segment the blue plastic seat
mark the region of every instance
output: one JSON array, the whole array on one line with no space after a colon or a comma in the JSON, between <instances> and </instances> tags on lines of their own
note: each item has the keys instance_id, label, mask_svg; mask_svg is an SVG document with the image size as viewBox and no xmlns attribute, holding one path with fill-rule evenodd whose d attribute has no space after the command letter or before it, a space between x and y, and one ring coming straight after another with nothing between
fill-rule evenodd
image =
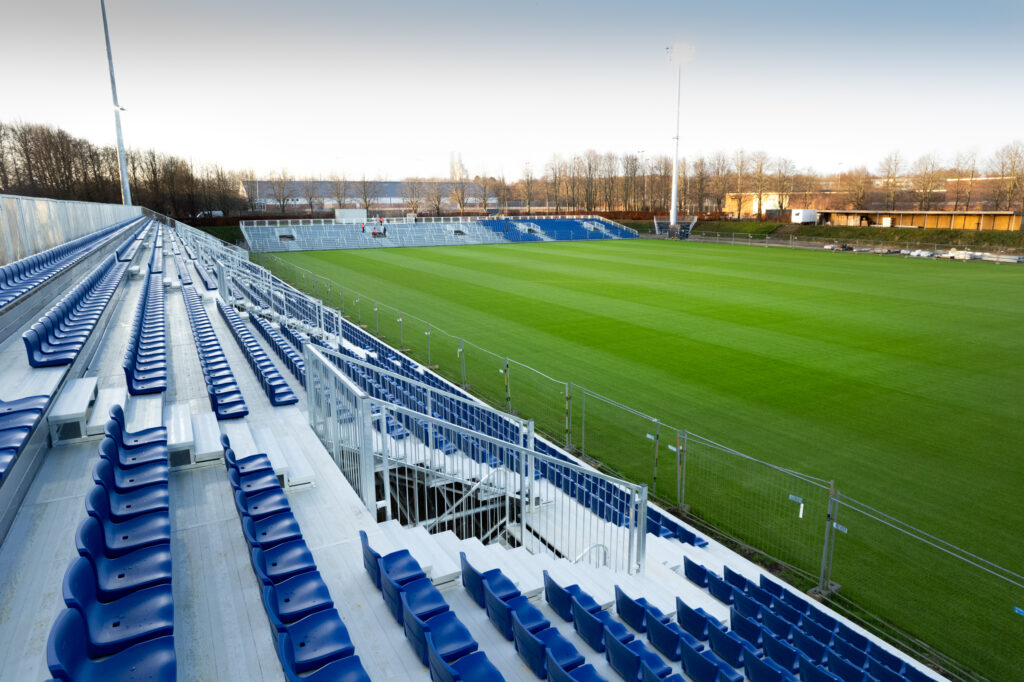
<instances>
[{"instance_id":1,"label":"blue plastic seat","mask_svg":"<svg viewBox=\"0 0 1024 682\"><path fill-rule=\"evenodd\" d=\"M866 636L854 630L849 626L842 622L837 622L835 630L836 636L841 639L846 643L862 652L866 652L870 651L870 641Z\"/></svg>"},{"instance_id":2,"label":"blue plastic seat","mask_svg":"<svg viewBox=\"0 0 1024 682\"><path fill-rule=\"evenodd\" d=\"M859 668L867 668L868 659L868 655L862 650L844 639L841 635L837 633L834 638L832 644L832 650L847 661Z\"/></svg>"},{"instance_id":3,"label":"blue plastic seat","mask_svg":"<svg viewBox=\"0 0 1024 682\"><path fill-rule=\"evenodd\" d=\"M689 678L695 682L740 682L744 677L737 672L727 663L719 658L709 649L698 651L684 641L682 645L682 668Z\"/></svg>"},{"instance_id":4,"label":"blue plastic seat","mask_svg":"<svg viewBox=\"0 0 1024 682\"><path fill-rule=\"evenodd\" d=\"M782 669L795 674L799 671L799 651L793 647L782 639L777 637L771 632L765 629L763 636L764 652L766 656L772 660Z\"/></svg>"},{"instance_id":5,"label":"blue plastic seat","mask_svg":"<svg viewBox=\"0 0 1024 682\"><path fill-rule=\"evenodd\" d=\"M592 613L602 610L600 605L598 604L576 584L565 587L559 586L549 574L546 569L543 573L544 580L545 598L548 604L567 622L572 622L573 618L572 611L572 600L575 596L586 611Z\"/></svg>"},{"instance_id":6,"label":"blue plastic seat","mask_svg":"<svg viewBox=\"0 0 1024 682\"><path fill-rule=\"evenodd\" d=\"M771 606L771 611L794 626L799 626L802 620L802 612L786 603L781 599L775 597Z\"/></svg>"},{"instance_id":7,"label":"blue plastic seat","mask_svg":"<svg viewBox=\"0 0 1024 682\"><path fill-rule=\"evenodd\" d=\"M760 651L751 644L732 631L726 631L712 626L709 630L709 644L713 652L732 667L742 670L746 656L760 656Z\"/></svg>"},{"instance_id":8,"label":"blue plastic seat","mask_svg":"<svg viewBox=\"0 0 1024 682\"><path fill-rule=\"evenodd\" d=\"M290 511L290 505L286 495L282 489L278 488L248 496L239 490L235 494L235 503L240 515L258 521L267 517Z\"/></svg>"},{"instance_id":9,"label":"blue plastic seat","mask_svg":"<svg viewBox=\"0 0 1024 682\"><path fill-rule=\"evenodd\" d=\"M906 662L899 656L879 646L872 645L870 655L875 661L896 672L902 674L905 670L907 666Z\"/></svg>"},{"instance_id":10,"label":"blue plastic seat","mask_svg":"<svg viewBox=\"0 0 1024 682\"><path fill-rule=\"evenodd\" d=\"M763 644L761 627L756 622L749 619L742 615L735 607L730 607L730 625L733 631L740 637L759 650Z\"/></svg>"},{"instance_id":11,"label":"blue plastic seat","mask_svg":"<svg viewBox=\"0 0 1024 682\"><path fill-rule=\"evenodd\" d=\"M723 576L726 581L742 592L746 592L748 581L746 577L739 573L733 570L728 566L723 566Z\"/></svg>"},{"instance_id":12,"label":"blue plastic seat","mask_svg":"<svg viewBox=\"0 0 1024 682\"><path fill-rule=\"evenodd\" d=\"M63 597L66 605L81 612L86 622L88 635L86 649L90 657L96 657L114 654L136 643L173 633L173 603L170 585L162 585L141 589L106 603L100 601L96 583L96 574L90 561L84 557L78 557L68 566L63 583Z\"/></svg>"},{"instance_id":13,"label":"blue plastic seat","mask_svg":"<svg viewBox=\"0 0 1024 682\"><path fill-rule=\"evenodd\" d=\"M721 602L727 605L732 605L734 601L733 593L734 587L729 583L712 572L708 571L707 576L708 589L712 596L713 596Z\"/></svg>"},{"instance_id":14,"label":"blue plastic seat","mask_svg":"<svg viewBox=\"0 0 1024 682\"><path fill-rule=\"evenodd\" d=\"M282 648L281 655L282 667L288 682L372 682L358 656L352 655L333 661L313 671L303 675L298 674L294 669L294 661L291 656L292 648L288 642L289 646Z\"/></svg>"},{"instance_id":15,"label":"blue plastic seat","mask_svg":"<svg viewBox=\"0 0 1024 682\"><path fill-rule=\"evenodd\" d=\"M762 609L762 624L765 629L781 640L787 643L791 642L793 626L789 621L781 617L771 610L766 609Z\"/></svg>"},{"instance_id":16,"label":"blue plastic seat","mask_svg":"<svg viewBox=\"0 0 1024 682\"><path fill-rule=\"evenodd\" d=\"M278 633L278 646L279 656L283 659L289 655L294 662L294 672L301 673L314 670L336 660L350 656L354 653L354 648L346 628L337 611L333 608L313 613L287 626L285 631Z\"/></svg>"},{"instance_id":17,"label":"blue plastic seat","mask_svg":"<svg viewBox=\"0 0 1024 682\"><path fill-rule=\"evenodd\" d=\"M241 490L248 498L256 494L273 490L280 490L281 487L277 477L271 469L245 475L240 475L237 469L228 467L228 472L229 482L235 490Z\"/></svg>"},{"instance_id":18,"label":"blue plastic seat","mask_svg":"<svg viewBox=\"0 0 1024 682\"><path fill-rule=\"evenodd\" d=\"M51 675L62 682L107 682L111 680L147 680L153 682L176 682L176 663L173 636L165 636L147 640L125 648L113 655L98 661L90 657L87 650L88 632L86 621L78 610L69 608L60 613L50 631L46 649L47 664ZM133 678L125 676L130 671Z\"/></svg>"},{"instance_id":19,"label":"blue plastic seat","mask_svg":"<svg viewBox=\"0 0 1024 682\"><path fill-rule=\"evenodd\" d=\"M169 489L166 483L156 484L121 493L115 491L113 481L100 481L95 486L106 492L110 516L115 522L121 522L145 514L156 512L162 512L167 513L169 509ZM110 470L106 469L107 474L110 475Z\"/></svg>"},{"instance_id":20,"label":"blue plastic seat","mask_svg":"<svg viewBox=\"0 0 1024 682\"><path fill-rule=\"evenodd\" d=\"M631 641L634 637L623 624L617 621L606 611L601 610L592 613L584 609L575 597L572 600L573 622L575 631L598 653L603 653L605 649L605 630L618 640L626 642Z\"/></svg>"},{"instance_id":21,"label":"blue plastic seat","mask_svg":"<svg viewBox=\"0 0 1024 682\"><path fill-rule=\"evenodd\" d=\"M866 679L866 673L864 669L843 658L834 651L829 654L827 666L829 671L845 682L864 682Z\"/></svg>"},{"instance_id":22,"label":"blue plastic seat","mask_svg":"<svg viewBox=\"0 0 1024 682\"><path fill-rule=\"evenodd\" d=\"M437 647L432 638L432 634L428 631L425 635L427 644L429 667L432 680L436 682L454 682L461 680L468 682L496 682L504 679L498 670L492 665L483 652L478 650L451 662L446 661L439 656Z\"/></svg>"},{"instance_id":23,"label":"blue plastic seat","mask_svg":"<svg viewBox=\"0 0 1024 682\"><path fill-rule=\"evenodd\" d=\"M593 665L589 664L580 665L570 670L560 665L552 650L545 653L545 667L548 678L552 682L607 682L606 678L599 675Z\"/></svg>"},{"instance_id":24,"label":"blue plastic seat","mask_svg":"<svg viewBox=\"0 0 1024 682\"><path fill-rule=\"evenodd\" d=\"M266 550L286 542L302 538L302 533L296 520L291 512L284 512L258 520L254 520L250 517L244 517L242 522L244 535L251 547Z\"/></svg>"},{"instance_id":25,"label":"blue plastic seat","mask_svg":"<svg viewBox=\"0 0 1024 682\"><path fill-rule=\"evenodd\" d=\"M814 665L821 665L827 661L828 647L807 634L801 628L794 628L792 633L793 637L792 644L800 653L811 660Z\"/></svg>"},{"instance_id":26,"label":"blue plastic seat","mask_svg":"<svg viewBox=\"0 0 1024 682\"><path fill-rule=\"evenodd\" d=\"M476 570L469 562L464 552L460 552L460 558L462 570L462 584L480 608L484 608L483 580L492 581L491 588L498 597L503 600L510 599L521 594L515 586L498 568L482 573Z\"/></svg>"},{"instance_id":27,"label":"blue plastic seat","mask_svg":"<svg viewBox=\"0 0 1024 682\"><path fill-rule=\"evenodd\" d=\"M273 472L274 470L270 461L266 454L255 454L242 458L236 458L234 451L228 446L224 448L225 463L228 468L236 470L240 476L250 475L265 472Z\"/></svg>"},{"instance_id":28,"label":"blue plastic seat","mask_svg":"<svg viewBox=\"0 0 1024 682\"><path fill-rule=\"evenodd\" d=\"M550 627L550 623L543 615L541 611L532 605L525 596L517 596L507 600L500 599L491 588L492 581L486 579L483 585L485 600L485 607L489 620L508 641L513 641L512 622L511 618L513 613L518 614L521 623L529 632L535 632Z\"/></svg>"},{"instance_id":29,"label":"blue plastic seat","mask_svg":"<svg viewBox=\"0 0 1024 682\"><path fill-rule=\"evenodd\" d=\"M693 647L699 651L705 648L693 636L686 632L676 623L671 621L665 622L648 612L646 616L647 636L649 641L660 653L671 661L679 661L681 657L681 640L685 640Z\"/></svg>"},{"instance_id":30,"label":"blue plastic seat","mask_svg":"<svg viewBox=\"0 0 1024 682\"><path fill-rule=\"evenodd\" d=\"M684 630L701 642L707 641L708 637L708 628L717 625L717 620L712 617L701 608L693 609L690 607L678 597L676 597L676 610L677 620Z\"/></svg>"},{"instance_id":31,"label":"blue plastic seat","mask_svg":"<svg viewBox=\"0 0 1024 682\"><path fill-rule=\"evenodd\" d=\"M841 682L840 678L829 672L819 664L816 665L811 659L801 654L800 659L800 678L801 682Z\"/></svg>"},{"instance_id":32,"label":"blue plastic seat","mask_svg":"<svg viewBox=\"0 0 1024 682\"><path fill-rule=\"evenodd\" d=\"M113 438L105 437L100 443L98 450L100 456L110 461L119 468L126 469L152 464L167 463L168 457L166 446L156 445L138 447L134 449L128 449L121 447Z\"/></svg>"},{"instance_id":33,"label":"blue plastic seat","mask_svg":"<svg viewBox=\"0 0 1024 682\"><path fill-rule=\"evenodd\" d=\"M641 640L634 640L624 643L611 636L606 632L605 642L606 646L606 659L612 668L627 682L639 682L641 678L641 662L648 664L660 678L671 673L671 668L654 652L648 649Z\"/></svg>"},{"instance_id":34,"label":"blue plastic seat","mask_svg":"<svg viewBox=\"0 0 1024 682\"><path fill-rule=\"evenodd\" d=\"M435 644L438 648L437 654L444 660L449 661L455 660L471 653L478 648L478 644L467 629L450 609L436 614L425 620L417 618L415 614L407 609L404 612L404 631L417 656L424 665L429 665L425 634L429 631L433 633Z\"/></svg>"},{"instance_id":35,"label":"blue plastic seat","mask_svg":"<svg viewBox=\"0 0 1024 682\"><path fill-rule=\"evenodd\" d=\"M734 589L733 596L734 600L733 605L741 614L750 619L760 623L762 619L762 605L757 601L738 589Z\"/></svg>"},{"instance_id":36,"label":"blue plastic seat","mask_svg":"<svg viewBox=\"0 0 1024 682\"><path fill-rule=\"evenodd\" d=\"M145 445L167 445L167 430L165 426L160 426L133 432L128 432L125 416L121 405L115 404L110 409L109 413L110 419L116 423L120 436L109 435L119 440L122 447L133 448Z\"/></svg>"},{"instance_id":37,"label":"blue plastic seat","mask_svg":"<svg viewBox=\"0 0 1024 682\"><path fill-rule=\"evenodd\" d=\"M316 564L309 549L304 540L298 539L282 543L264 550L257 547L251 550L252 565L257 576L264 585L276 584L294 576L316 569Z\"/></svg>"},{"instance_id":38,"label":"blue plastic seat","mask_svg":"<svg viewBox=\"0 0 1024 682\"><path fill-rule=\"evenodd\" d=\"M814 611L813 607L806 618L804 618L801 624L801 630L806 634L825 646L831 646L834 636L834 632L822 626L809 617L810 613Z\"/></svg>"},{"instance_id":39,"label":"blue plastic seat","mask_svg":"<svg viewBox=\"0 0 1024 682\"><path fill-rule=\"evenodd\" d=\"M389 574L381 568L381 578L382 596L396 622L403 625L403 608L411 608L414 614L423 621L448 609L447 603L429 579L424 577L402 584L392 580ZM404 603L402 597L403 593L407 593ZM382 566L380 558L377 563Z\"/></svg>"},{"instance_id":40,"label":"blue plastic seat","mask_svg":"<svg viewBox=\"0 0 1024 682\"><path fill-rule=\"evenodd\" d=\"M708 571L704 566L693 561L684 555L684 575L691 581L701 587L706 587L707 583Z\"/></svg>"},{"instance_id":41,"label":"blue plastic seat","mask_svg":"<svg viewBox=\"0 0 1024 682\"><path fill-rule=\"evenodd\" d=\"M106 458L100 456L94 466L93 473L94 482L107 481L113 485L116 492L127 492L155 485L167 485L169 478L169 467L167 462L156 462L127 469L123 469L116 465Z\"/></svg>"},{"instance_id":42,"label":"blue plastic seat","mask_svg":"<svg viewBox=\"0 0 1024 682\"><path fill-rule=\"evenodd\" d=\"M512 612L512 623L513 639L517 652L530 669L538 678L543 679L547 677L545 660L546 652L550 651L552 656L561 668L570 670L583 665L585 659L571 643L561 635L557 628L553 627L532 631L521 622L518 613Z\"/></svg>"},{"instance_id":43,"label":"blue plastic seat","mask_svg":"<svg viewBox=\"0 0 1024 682\"><path fill-rule=\"evenodd\" d=\"M642 682L687 682L682 674L676 673L663 676L659 676L659 672L655 668L643 662L641 664L641 678Z\"/></svg>"},{"instance_id":44,"label":"blue plastic seat","mask_svg":"<svg viewBox=\"0 0 1024 682\"><path fill-rule=\"evenodd\" d=\"M103 529L98 520L88 515L79 526L76 536L76 545L79 555L87 558L91 561L96 573L96 583L100 600L105 602L117 599L132 591L161 584L169 584L171 580L171 557L169 545L161 545L140 549L111 558L106 557Z\"/></svg>"},{"instance_id":45,"label":"blue plastic seat","mask_svg":"<svg viewBox=\"0 0 1024 682\"><path fill-rule=\"evenodd\" d=\"M619 586L615 584L615 597L616 611L619 618L635 631L642 633L646 632L646 619L648 610L655 618L665 622L669 620L661 611L652 605L644 598L633 599L624 593Z\"/></svg>"},{"instance_id":46,"label":"blue plastic seat","mask_svg":"<svg viewBox=\"0 0 1024 682\"><path fill-rule=\"evenodd\" d=\"M391 579L401 585L425 577L425 573L420 566L407 550L399 550L382 556L370 547L365 531L359 531L362 548L363 564L365 569L378 590L382 589L381 580L381 564Z\"/></svg>"},{"instance_id":47,"label":"blue plastic seat","mask_svg":"<svg viewBox=\"0 0 1024 682\"><path fill-rule=\"evenodd\" d=\"M867 674L879 682L902 682L906 679L903 674L895 671L872 657L868 657Z\"/></svg>"},{"instance_id":48,"label":"blue plastic seat","mask_svg":"<svg viewBox=\"0 0 1024 682\"><path fill-rule=\"evenodd\" d=\"M284 632L289 625L313 613L332 608L334 604L327 586L318 571L312 571L299 574L277 584L265 585L263 589L264 606L271 623L278 632Z\"/></svg>"},{"instance_id":49,"label":"blue plastic seat","mask_svg":"<svg viewBox=\"0 0 1024 682\"><path fill-rule=\"evenodd\" d=\"M767 658L761 659L752 656L746 658L744 669L747 677L750 682L796 682L797 678L785 670L771 659Z\"/></svg>"}]
</instances>

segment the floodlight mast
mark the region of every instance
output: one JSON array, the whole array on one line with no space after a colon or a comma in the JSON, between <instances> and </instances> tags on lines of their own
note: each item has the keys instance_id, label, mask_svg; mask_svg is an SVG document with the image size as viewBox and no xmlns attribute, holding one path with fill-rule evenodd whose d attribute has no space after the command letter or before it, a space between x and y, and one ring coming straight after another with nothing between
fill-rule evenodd
<instances>
[{"instance_id":1,"label":"floodlight mast","mask_svg":"<svg viewBox=\"0 0 1024 682\"><path fill-rule=\"evenodd\" d=\"M120 114L121 108L118 101L109 34L105 5L105 0L100 0L110 78L116 130L116 138L122 197L122 204L127 205L132 205L121 125Z\"/></svg>"},{"instance_id":2,"label":"floodlight mast","mask_svg":"<svg viewBox=\"0 0 1024 682\"><path fill-rule=\"evenodd\" d=\"M675 152L673 158L673 167L669 226L675 226L678 222L678 169L679 147L680 106L681 92L681 69L682 65L681 62L677 64L677 111L675 137Z\"/></svg>"}]
</instances>

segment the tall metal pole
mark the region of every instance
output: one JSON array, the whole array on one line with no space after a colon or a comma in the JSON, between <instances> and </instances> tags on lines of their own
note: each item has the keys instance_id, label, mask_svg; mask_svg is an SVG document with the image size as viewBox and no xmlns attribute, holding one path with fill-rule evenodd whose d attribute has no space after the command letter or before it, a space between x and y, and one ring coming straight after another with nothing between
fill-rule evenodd
<instances>
[{"instance_id":1,"label":"tall metal pole","mask_svg":"<svg viewBox=\"0 0 1024 682\"><path fill-rule=\"evenodd\" d=\"M122 203L126 205L132 205L121 125L120 116L120 106L118 101L109 35L108 23L105 8L105 0L100 0L109 70L115 119L118 159L121 183L122 197Z\"/></svg>"},{"instance_id":2,"label":"tall metal pole","mask_svg":"<svg viewBox=\"0 0 1024 682\"><path fill-rule=\"evenodd\" d=\"M677 111L675 137L675 152L673 158L673 170L672 181L670 218L669 222L670 226L676 225L678 221L678 169L679 147L680 104L681 94L681 69L682 63L677 64Z\"/></svg>"}]
</instances>

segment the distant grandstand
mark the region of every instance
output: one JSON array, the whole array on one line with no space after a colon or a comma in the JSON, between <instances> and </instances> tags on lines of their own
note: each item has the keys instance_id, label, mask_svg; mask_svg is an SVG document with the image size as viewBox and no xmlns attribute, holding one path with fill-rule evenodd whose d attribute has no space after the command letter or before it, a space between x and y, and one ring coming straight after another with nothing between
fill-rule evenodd
<instances>
[{"instance_id":1,"label":"distant grandstand","mask_svg":"<svg viewBox=\"0 0 1024 682\"><path fill-rule=\"evenodd\" d=\"M493 244L521 242L632 239L638 236L636 231L599 216L528 217L484 218L390 219L361 222L342 222L314 219L242 221L241 228L250 250L256 252L327 250L371 248Z\"/></svg>"}]
</instances>

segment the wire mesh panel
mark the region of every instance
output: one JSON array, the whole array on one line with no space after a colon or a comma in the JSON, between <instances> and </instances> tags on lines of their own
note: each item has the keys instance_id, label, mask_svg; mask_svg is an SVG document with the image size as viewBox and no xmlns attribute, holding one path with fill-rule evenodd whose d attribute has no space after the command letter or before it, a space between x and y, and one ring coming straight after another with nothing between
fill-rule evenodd
<instances>
[{"instance_id":1,"label":"wire mesh panel","mask_svg":"<svg viewBox=\"0 0 1024 682\"><path fill-rule=\"evenodd\" d=\"M461 339L451 335L436 327L429 327L430 336L431 365L437 367L435 371L453 383L461 386L463 382L461 357L460 353Z\"/></svg>"},{"instance_id":2,"label":"wire mesh panel","mask_svg":"<svg viewBox=\"0 0 1024 682\"><path fill-rule=\"evenodd\" d=\"M401 320L401 311L389 306L378 303L376 305L376 323L378 330L377 336L386 343L392 347L399 350L403 349L404 335L404 331Z\"/></svg>"},{"instance_id":3,"label":"wire mesh panel","mask_svg":"<svg viewBox=\"0 0 1024 682\"><path fill-rule=\"evenodd\" d=\"M617 461L617 473L632 480L644 481L651 485L651 494L656 496L675 489L675 479L672 471L659 472L659 491L654 490L655 445L660 440L659 427L657 421L610 399L574 385L575 393L573 412L579 414L580 434L576 444L582 454L604 462ZM623 457L622 453L629 453L630 457ZM671 480L663 477L672 476Z\"/></svg>"},{"instance_id":4,"label":"wire mesh panel","mask_svg":"<svg viewBox=\"0 0 1024 682\"><path fill-rule=\"evenodd\" d=\"M508 377L511 408L514 413L528 415L535 421L537 429L556 442L561 443L565 442L568 411L568 387L566 383L557 380L529 366L509 359Z\"/></svg>"},{"instance_id":5,"label":"wire mesh panel","mask_svg":"<svg viewBox=\"0 0 1024 682\"><path fill-rule=\"evenodd\" d=\"M981 679L1001 680L1020 679L1024 636L1024 577L942 541L852 499L839 494L831 577L841 590L829 599L832 604L867 621L885 636L916 652L924 648L931 658L940 660L946 673L957 679ZM888 627L883 622L900 623L900 629Z\"/></svg>"},{"instance_id":6,"label":"wire mesh panel","mask_svg":"<svg viewBox=\"0 0 1024 682\"><path fill-rule=\"evenodd\" d=\"M684 435L683 504L689 505L690 513L709 525L766 555L783 561L816 580L820 570L828 512L829 488L826 483L757 460L690 433Z\"/></svg>"},{"instance_id":7,"label":"wire mesh panel","mask_svg":"<svg viewBox=\"0 0 1024 682\"><path fill-rule=\"evenodd\" d=\"M466 389L487 402L491 405L503 410L508 408L506 397L506 359L468 342L463 342L462 349L462 354L466 375Z\"/></svg>"}]
</instances>

